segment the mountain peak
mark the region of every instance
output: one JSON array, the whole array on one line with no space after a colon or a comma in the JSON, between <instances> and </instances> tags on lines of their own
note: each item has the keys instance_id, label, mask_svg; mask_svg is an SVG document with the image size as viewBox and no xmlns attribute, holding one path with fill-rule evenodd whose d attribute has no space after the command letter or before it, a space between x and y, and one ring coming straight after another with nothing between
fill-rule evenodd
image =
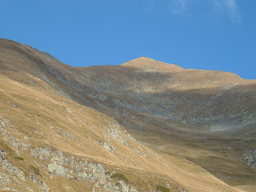
<instances>
[{"instance_id":1,"label":"mountain peak","mask_svg":"<svg viewBox=\"0 0 256 192\"><path fill-rule=\"evenodd\" d=\"M127 67L136 68L147 71L156 71L163 72L167 70L168 71L180 71L184 69L180 67L180 66L172 64L170 64L155 60L151 58L145 57L141 57L134 59L125 63L120 66L125 67Z\"/></svg>"}]
</instances>

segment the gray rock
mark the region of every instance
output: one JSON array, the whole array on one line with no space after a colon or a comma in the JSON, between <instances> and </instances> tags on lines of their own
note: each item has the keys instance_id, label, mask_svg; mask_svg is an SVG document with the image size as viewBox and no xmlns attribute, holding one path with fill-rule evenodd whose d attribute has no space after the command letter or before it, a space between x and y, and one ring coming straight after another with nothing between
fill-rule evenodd
<instances>
[{"instance_id":1,"label":"gray rock","mask_svg":"<svg viewBox=\"0 0 256 192\"><path fill-rule=\"evenodd\" d=\"M66 171L66 169L62 166L55 163L52 163L48 165L48 171L49 173L64 177L65 177L68 171Z\"/></svg>"},{"instance_id":2,"label":"gray rock","mask_svg":"<svg viewBox=\"0 0 256 192\"><path fill-rule=\"evenodd\" d=\"M242 154L240 158L242 162L246 164L248 166L256 170L256 150L248 150Z\"/></svg>"},{"instance_id":3,"label":"gray rock","mask_svg":"<svg viewBox=\"0 0 256 192\"><path fill-rule=\"evenodd\" d=\"M91 162L86 158L70 155L68 155L60 151L55 150L48 147L38 147L30 150L32 156L42 161L42 163L50 161L52 163L47 164L47 170L50 174L58 176L68 178L66 179L75 178L78 180L85 180L91 182L93 186L93 191L97 192L103 190L111 192L138 192L135 188L124 182L120 181L118 186L115 185L115 183L107 172L106 168L102 164L94 162ZM41 180L35 180L39 178L31 178L36 182L41 182ZM45 190L46 192L47 186L45 183ZM40 183L43 187L44 183Z\"/></svg>"},{"instance_id":4,"label":"gray rock","mask_svg":"<svg viewBox=\"0 0 256 192\"><path fill-rule=\"evenodd\" d=\"M103 147L109 152L113 152L114 151L114 147L113 147L107 143L103 143Z\"/></svg>"},{"instance_id":5,"label":"gray rock","mask_svg":"<svg viewBox=\"0 0 256 192\"><path fill-rule=\"evenodd\" d=\"M0 116L0 129L4 129L10 126L10 120L2 116Z\"/></svg>"}]
</instances>

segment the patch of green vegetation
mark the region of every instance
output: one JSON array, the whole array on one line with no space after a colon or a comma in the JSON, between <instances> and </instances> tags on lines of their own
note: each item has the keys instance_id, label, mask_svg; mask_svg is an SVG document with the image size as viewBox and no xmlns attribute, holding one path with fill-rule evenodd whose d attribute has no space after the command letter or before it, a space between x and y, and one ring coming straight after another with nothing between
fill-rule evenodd
<instances>
[{"instance_id":1,"label":"patch of green vegetation","mask_svg":"<svg viewBox=\"0 0 256 192\"><path fill-rule=\"evenodd\" d=\"M169 192L170 190L168 188L161 185L157 185L156 189L159 191L164 192Z\"/></svg>"},{"instance_id":2,"label":"patch of green vegetation","mask_svg":"<svg viewBox=\"0 0 256 192\"><path fill-rule=\"evenodd\" d=\"M112 175L111 178L121 180L127 183L128 183L128 179L126 178L124 174L120 173L116 173Z\"/></svg>"},{"instance_id":3,"label":"patch of green vegetation","mask_svg":"<svg viewBox=\"0 0 256 192\"><path fill-rule=\"evenodd\" d=\"M24 161L24 158L19 156L16 156L15 159L17 160Z\"/></svg>"}]
</instances>

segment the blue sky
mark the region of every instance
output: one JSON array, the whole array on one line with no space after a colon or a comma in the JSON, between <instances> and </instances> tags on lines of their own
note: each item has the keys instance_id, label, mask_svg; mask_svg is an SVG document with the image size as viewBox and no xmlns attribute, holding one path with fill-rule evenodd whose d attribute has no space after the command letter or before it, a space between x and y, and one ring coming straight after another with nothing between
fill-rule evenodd
<instances>
[{"instance_id":1,"label":"blue sky","mask_svg":"<svg viewBox=\"0 0 256 192\"><path fill-rule=\"evenodd\" d=\"M49 53L67 64L78 66L103 65L109 64L116 65L141 56L149 57L166 62L180 65L185 68L220 70L236 73L245 78L256 79L256 19L256 0L73 0L45 0L41 1L29 0L2 0L0 15L0 37L10 39L24 43Z\"/></svg>"}]
</instances>

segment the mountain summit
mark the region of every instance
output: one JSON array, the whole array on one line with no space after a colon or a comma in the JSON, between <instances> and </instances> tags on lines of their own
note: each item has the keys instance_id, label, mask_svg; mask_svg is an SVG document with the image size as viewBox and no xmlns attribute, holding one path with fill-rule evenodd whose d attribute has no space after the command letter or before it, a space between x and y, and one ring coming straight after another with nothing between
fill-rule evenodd
<instances>
[{"instance_id":1,"label":"mountain summit","mask_svg":"<svg viewBox=\"0 0 256 192\"><path fill-rule=\"evenodd\" d=\"M150 71L155 72L153 71L159 72L163 72L166 70L176 72L176 71L180 71L184 68L182 68L177 65L169 64L158 61L150 58L144 57L140 57L125 63L120 66L131 67L141 69L146 71Z\"/></svg>"},{"instance_id":2,"label":"mountain summit","mask_svg":"<svg viewBox=\"0 0 256 192\"><path fill-rule=\"evenodd\" d=\"M130 61L119 66L96 66L80 68L66 65L46 53L41 52L29 46L0 38L0 191L49 191L137 192L256 192L256 143L256 80L245 80L234 74L225 72L188 69L143 57Z\"/></svg>"}]
</instances>

